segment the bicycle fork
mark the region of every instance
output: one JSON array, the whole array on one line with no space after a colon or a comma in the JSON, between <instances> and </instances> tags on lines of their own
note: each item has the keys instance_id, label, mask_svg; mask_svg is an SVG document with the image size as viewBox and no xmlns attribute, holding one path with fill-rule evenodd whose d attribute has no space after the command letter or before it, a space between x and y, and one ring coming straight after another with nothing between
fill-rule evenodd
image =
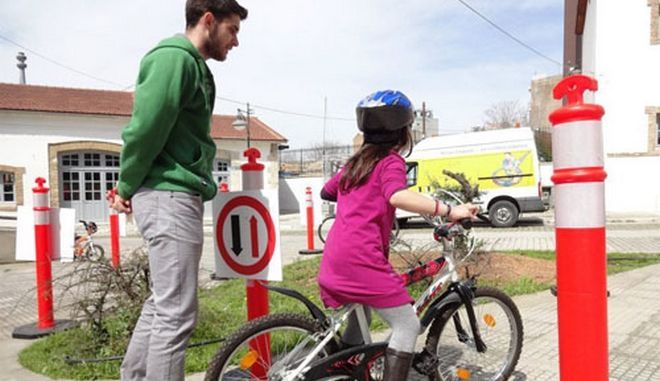
<instances>
[{"instance_id":1,"label":"bicycle fork","mask_svg":"<svg viewBox=\"0 0 660 381\"><path fill-rule=\"evenodd\" d=\"M456 291L460 298L463 305L465 306L472 335L474 342L475 348L478 353L483 353L487 350L487 346L481 337L480 331L477 322L476 316L473 305L474 293L471 287L462 283L458 283L456 289ZM452 316L453 323L455 327L459 341L463 343L468 343L471 339L463 327L460 317L457 313Z\"/></svg>"}]
</instances>

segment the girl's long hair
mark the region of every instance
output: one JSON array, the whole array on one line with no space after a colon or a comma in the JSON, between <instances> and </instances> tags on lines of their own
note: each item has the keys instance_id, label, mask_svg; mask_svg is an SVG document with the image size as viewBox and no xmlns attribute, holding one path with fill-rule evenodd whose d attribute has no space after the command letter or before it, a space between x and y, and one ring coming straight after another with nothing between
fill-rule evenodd
<instances>
[{"instance_id":1,"label":"girl's long hair","mask_svg":"<svg viewBox=\"0 0 660 381\"><path fill-rule=\"evenodd\" d=\"M376 144L372 143L364 143L360 148L347 162L344 167L344 171L340 179L339 186L340 191L345 192L362 185L366 182L378 162L385 157L392 151L401 153L407 150L405 157L409 155L412 149L412 137L410 127L402 128L397 142Z\"/></svg>"}]
</instances>

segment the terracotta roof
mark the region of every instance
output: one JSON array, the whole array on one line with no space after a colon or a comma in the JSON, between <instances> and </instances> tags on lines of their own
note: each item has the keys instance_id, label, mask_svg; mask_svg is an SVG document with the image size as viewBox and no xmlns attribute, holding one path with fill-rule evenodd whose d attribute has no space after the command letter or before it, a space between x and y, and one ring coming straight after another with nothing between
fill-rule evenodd
<instances>
[{"instance_id":1,"label":"terracotta roof","mask_svg":"<svg viewBox=\"0 0 660 381\"><path fill-rule=\"evenodd\" d=\"M238 139L245 140L247 137L247 129L240 131L231 126L235 119L235 116L219 115L214 115L212 125L211 136L215 138L234 139ZM256 117L250 117L250 140L262 140L287 142L286 138L275 131Z\"/></svg>"},{"instance_id":2,"label":"terracotta roof","mask_svg":"<svg viewBox=\"0 0 660 381\"><path fill-rule=\"evenodd\" d=\"M130 117L133 103L133 92L54 87L0 83L0 110L10 110L44 112L96 115L106 115ZM246 139L247 134L246 130L238 131L231 126L236 116L218 115L213 115L211 134L213 138L224 139ZM286 141L287 139L275 131L257 118L250 118L250 140L277 141Z\"/></svg>"}]
</instances>

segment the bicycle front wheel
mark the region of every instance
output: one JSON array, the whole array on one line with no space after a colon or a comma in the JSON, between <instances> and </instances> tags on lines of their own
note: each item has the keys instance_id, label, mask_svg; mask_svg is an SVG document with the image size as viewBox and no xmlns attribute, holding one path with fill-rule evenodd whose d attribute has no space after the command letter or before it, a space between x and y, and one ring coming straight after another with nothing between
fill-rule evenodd
<instances>
[{"instance_id":1,"label":"bicycle front wheel","mask_svg":"<svg viewBox=\"0 0 660 381\"><path fill-rule=\"evenodd\" d=\"M316 345L320 339L315 334L321 332L321 328L316 321L304 316L290 313L269 315L250 321L227 339L210 362L205 377L205 381L232 380L258 380L281 379L283 375L295 369ZM324 357L331 353L332 343L317 356Z\"/></svg>"},{"instance_id":2,"label":"bicycle front wheel","mask_svg":"<svg viewBox=\"0 0 660 381\"><path fill-rule=\"evenodd\" d=\"M485 352L479 353L476 349L465 306L461 304L449 309L433 321L427 337L427 348L435 348L439 362L437 375L441 381L460 380L505 381L510 377L519 359L522 350L523 328L519 311L511 298L501 291L490 287L483 287L476 290L473 306L480 334L487 348Z\"/></svg>"}]
</instances>

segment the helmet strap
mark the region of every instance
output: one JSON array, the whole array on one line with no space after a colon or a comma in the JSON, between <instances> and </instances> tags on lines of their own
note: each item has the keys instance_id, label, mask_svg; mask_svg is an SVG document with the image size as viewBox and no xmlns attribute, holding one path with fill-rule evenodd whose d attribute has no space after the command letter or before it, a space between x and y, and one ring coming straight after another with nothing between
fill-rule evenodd
<instances>
[{"instance_id":1,"label":"helmet strap","mask_svg":"<svg viewBox=\"0 0 660 381\"><path fill-rule=\"evenodd\" d=\"M389 144L398 142L401 134L400 129L395 131L379 131L378 133L368 132L364 132L364 143L375 144Z\"/></svg>"}]
</instances>

